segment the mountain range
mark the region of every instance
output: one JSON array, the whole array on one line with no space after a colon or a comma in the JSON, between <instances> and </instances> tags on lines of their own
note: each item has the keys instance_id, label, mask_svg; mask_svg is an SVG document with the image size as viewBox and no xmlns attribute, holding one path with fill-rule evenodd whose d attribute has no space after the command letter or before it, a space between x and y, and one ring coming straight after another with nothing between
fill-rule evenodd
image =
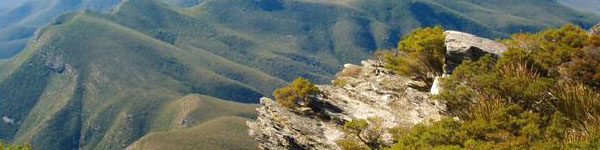
<instances>
[{"instance_id":1,"label":"mountain range","mask_svg":"<svg viewBox=\"0 0 600 150\"><path fill-rule=\"evenodd\" d=\"M255 118L254 108L260 97L270 96L272 91L297 77L305 77L317 83L330 82L343 64L369 58L374 50L395 48L401 36L418 27L440 25L449 30L459 30L490 38L507 37L512 33L537 31L569 23L587 28L600 21L597 15L576 10L552 0L493 0L485 1L463 0L458 1L436 0L154 0L34 0L23 1L9 0L0 9L0 19L0 115L0 139L14 143L30 143L36 149L163 149L167 146L183 146L177 149L195 148L210 149L256 149L254 141L247 136L245 121Z\"/></svg>"},{"instance_id":2,"label":"mountain range","mask_svg":"<svg viewBox=\"0 0 600 150\"><path fill-rule=\"evenodd\" d=\"M559 0L560 3L571 7L576 9L579 10L590 12L597 14L600 14L600 1L594 0Z\"/></svg>"}]
</instances>

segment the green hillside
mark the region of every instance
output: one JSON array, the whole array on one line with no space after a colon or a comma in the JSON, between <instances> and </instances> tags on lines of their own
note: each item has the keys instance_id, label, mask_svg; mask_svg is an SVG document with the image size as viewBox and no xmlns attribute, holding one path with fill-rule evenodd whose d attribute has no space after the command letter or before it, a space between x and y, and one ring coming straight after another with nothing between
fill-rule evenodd
<instances>
[{"instance_id":1,"label":"green hillside","mask_svg":"<svg viewBox=\"0 0 600 150\"><path fill-rule=\"evenodd\" d=\"M588 26L600 20L597 16L583 15L571 9L549 1L533 0L512 7L516 1L507 4L497 1L482 3L467 1L420 0L380 0L364 1L358 0L336 1L314 0L229 0L170 1L179 6L194 5L190 7L172 7L165 4L148 0L126 0L108 12L82 10L61 15L52 20L48 26L40 29L26 48L9 59L0 60L0 96L0 139L14 143L31 143L34 149L123 149L134 143L140 147L162 142L165 135L186 139L177 141L198 144L212 148L236 148L251 144L243 125L244 120L253 117L253 105L242 103L256 103L261 96L268 96L275 89L300 76L319 83L329 82L344 63L356 63L371 56L372 50L394 48L401 35L417 27L440 24L448 29L460 30L488 37L504 37L513 32L534 31L571 22L584 26ZM237 135L236 138L224 139L223 135ZM3 47L12 44L0 43Z\"/></svg>"},{"instance_id":2,"label":"green hillside","mask_svg":"<svg viewBox=\"0 0 600 150\"><path fill-rule=\"evenodd\" d=\"M0 36L0 47L3 47L0 51L0 59L8 58L14 55L26 47L28 41L34 34L37 29L45 25L55 17L67 11L74 11L83 8L98 10L106 10L119 3L122 0L3 0L0 9Z\"/></svg>"},{"instance_id":3,"label":"green hillside","mask_svg":"<svg viewBox=\"0 0 600 150\"><path fill-rule=\"evenodd\" d=\"M0 47L2 48L0 51L0 59L5 59L13 56L25 48L29 39L33 36L35 31L48 23L55 17L66 12L72 11L76 11L80 9L89 9L101 11L110 11L112 7L120 3L123 0L3 0L0 6L0 33ZM201 0L157 0L173 6L190 6L198 4Z\"/></svg>"},{"instance_id":4,"label":"green hillside","mask_svg":"<svg viewBox=\"0 0 600 150\"><path fill-rule=\"evenodd\" d=\"M188 129L163 132L153 132L143 137L138 141L137 141L128 148L131 150L163 150L167 149L188 150L206 149L223 150L231 149L240 150L253 150L257 149L255 141L248 136L240 136L240 133L247 132L247 127L245 123L250 119L237 117L222 117Z\"/></svg>"},{"instance_id":5,"label":"green hillside","mask_svg":"<svg viewBox=\"0 0 600 150\"><path fill-rule=\"evenodd\" d=\"M160 114L154 119L155 121L152 126L152 131L127 148L132 149L147 150L154 149L158 150L167 149L176 149L180 150L189 149L256 149L255 141L248 136L242 136L239 134L247 132L246 121L254 118L254 113L255 105L244 104L229 102L223 100L201 95L190 95L167 104L161 109Z\"/></svg>"},{"instance_id":6,"label":"green hillside","mask_svg":"<svg viewBox=\"0 0 600 150\"><path fill-rule=\"evenodd\" d=\"M600 1L594 0L558 0L560 3L574 8L577 9L581 9L582 11L586 11L598 14L599 16L600 14Z\"/></svg>"}]
</instances>

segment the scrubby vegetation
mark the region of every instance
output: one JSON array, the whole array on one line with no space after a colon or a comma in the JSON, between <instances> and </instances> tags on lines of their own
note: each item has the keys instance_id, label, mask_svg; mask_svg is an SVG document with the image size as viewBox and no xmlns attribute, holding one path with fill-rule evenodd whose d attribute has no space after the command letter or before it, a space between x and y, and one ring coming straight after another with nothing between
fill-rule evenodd
<instances>
[{"instance_id":1,"label":"scrubby vegetation","mask_svg":"<svg viewBox=\"0 0 600 150\"><path fill-rule=\"evenodd\" d=\"M280 10L265 5L278 2L267 0L244 1L240 0L126 0L108 14L91 11L78 11L48 23L49 19L66 9L73 10L93 4L112 5L121 0L27 0L26 5L10 7L3 1L0 12L30 12L27 16L8 14L0 16L0 22L8 27L0 29L0 59L9 58L0 68L0 112L8 117L15 118L23 122L16 124L0 124L0 139L18 143L30 141L33 147L43 147L47 149L122 149L142 137L158 131L165 131L169 134L151 134L156 135L187 136L178 131L167 130L173 118L164 114L177 112L171 104L179 103L178 99L188 94L197 93L225 100L254 103L261 97L270 95L274 89L299 76L303 76L317 83L328 82L343 63L355 62L368 57L372 49L395 47L396 35L405 33L418 26L435 24L488 37L502 37L519 30L533 31L572 20L585 24L598 21L598 17L584 14L546 1L491 1L485 3L469 1L423 0L415 1L389 0L355 1L281 1ZM199 109L189 116L198 124L211 120L218 115L239 112L203 104L210 109ZM237 144L236 138L220 138L207 133L193 142L179 141L182 147L207 143L202 146ZM202 5L184 8L164 6L161 2L185 1L187 5L202 1ZM55 72L48 68L49 63L67 64L73 72ZM49 25L37 32L40 38L22 51L40 25ZM234 126L223 126L223 130L234 131L240 136L246 136L248 131L229 128ZM239 109L245 115L248 109ZM177 121L188 124L189 120ZM308 20L305 14L311 14ZM514 7L515 2L521 4Z\"/></svg>"},{"instance_id":2,"label":"scrubby vegetation","mask_svg":"<svg viewBox=\"0 0 600 150\"><path fill-rule=\"evenodd\" d=\"M319 89L309 81L304 78L297 78L289 85L285 87L275 90L273 94L277 103L290 108L293 108L301 106L310 106L313 98L319 93Z\"/></svg>"},{"instance_id":3,"label":"scrubby vegetation","mask_svg":"<svg viewBox=\"0 0 600 150\"><path fill-rule=\"evenodd\" d=\"M368 119L362 119L350 121L345 123L343 130L348 136L337 141L336 140L336 144L346 150L358 150L379 149L384 147L382 140L382 137L385 132L385 130L382 125L383 121L381 118L370 118Z\"/></svg>"},{"instance_id":4,"label":"scrubby vegetation","mask_svg":"<svg viewBox=\"0 0 600 150\"><path fill-rule=\"evenodd\" d=\"M394 130L397 143L390 147L391 150L415 149L600 149L600 72L600 40L600 36L587 34L585 30L573 25L567 25L561 28L546 30L536 34L525 33L512 35L512 38L503 41L509 48L500 58L485 56L476 61L465 61L448 77L442 80L443 91L436 98L447 102L447 114L450 118L419 124L409 129L398 128ZM430 39L440 36L435 32L421 32L425 30L436 30L434 27L414 31L409 37L423 33L420 39ZM411 68L410 64L389 62L389 68ZM436 51L415 54L435 58ZM395 59L407 59L404 55ZM405 40L413 40L417 38L405 38ZM403 74L403 69L395 69Z\"/></svg>"},{"instance_id":5,"label":"scrubby vegetation","mask_svg":"<svg viewBox=\"0 0 600 150\"><path fill-rule=\"evenodd\" d=\"M4 144L1 140L0 142L0 150L31 150L31 147L28 145L23 146L19 146L8 144Z\"/></svg>"},{"instance_id":6,"label":"scrubby vegetation","mask_svg":"<svg viewBox=\"0 0 600 150\"><path fill-rule=\"evenodd\" d=\"M342 87L346 85L347 84L347 80L346 80L342 78L336 78L336 79L332 81L332 85Z\"/></svg>"},{"instance_id":7,"label":"scrubby vegetation","mask_svg":"<svg viewBox=\"0 0 600 150\"><path fill-rule=\"evenodd\" d=\"M440 76L443 72L444 56L446 52L446 48L444 42L443 28L439 26L427 28L418 29L409 34L400 41L398 45L398 50L394 55L393 52L388 52L388 55L384 55L384 60L386 63L385 67L395 71L401 75L408 76L425 83L427 87L431 87L433 81L436 76Z\"/></svg>"}]
</instances>

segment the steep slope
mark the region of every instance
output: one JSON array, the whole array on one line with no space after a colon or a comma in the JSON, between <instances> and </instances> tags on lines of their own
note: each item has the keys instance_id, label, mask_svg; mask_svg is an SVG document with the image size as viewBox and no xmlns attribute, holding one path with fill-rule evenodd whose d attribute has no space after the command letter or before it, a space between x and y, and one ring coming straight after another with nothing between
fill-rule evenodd
<instances>
[{"instance_id":1,"label":"steep slope","mask_svg":"<svg viewBox=\"0 0 600 150\"><path fill-rule=\"evenodd\" d=\"M240 136L240 133L247 129L244 122L255 117L254 111L255 105L242 104L231 102L226 102L222 100L200 95L189 95L181 99L171 102L161 109L161 113L155 120L152 127L153 131L138 140L127 148L132 150L137 149L145 150L148 149L243 149L255 149L255 143L250 137L244 136Z\"/></svg>"},{"instance_id":2,"label":"steep slope","mask_svg":"<svg viewBox=\"0 0 600 150\"><path fill-rule=\"evenodd\" d=\"M337 6L364 13L360 15L371 14L365 18L374 18L385 23L391 23L403 28L394 30L400 30L400 34L404 33L415 27L436 24L446 25L453 29L467 31L488 37L495 37L514 32L527 31L536 31L544 27L549 27L569 22L573 22L583 25L589 25L590 14L583 15L568 8L557 5L556 1L540 0L514 1L487 1L483 2L465 1L417 0L414 6L409 6L414 1L400 0L384 1L380 0L367 2L359 0L336 1L326 0L282 0L270 2L265 2L261 0L253 0L253 3L267 11L271 11L277 8L298 2L306 6L307 2L324 7ZM2 33L0 37L0 46L7 48L0 51L0 59L9 58L24 48L35 30L49 22L54 17L65 12L80 9L109 10L122 0L5 0L0 8L0 18L7 18L0 21L0 29ZM210 0L155 0L172 6L187 7L203 5L209 5L215 2ZM596 3L583 0L560 1L575 8L594 7ZM232 5L220 5L219 9L226 10L236 8L240 4L233 1L223 1ZM496 30L500 30L500 33L493 31L485 31L486 26ZM323 12L315 7L310 7L311 12ZM322 15L313 15L312 18L322 18ZM376 30L381 30L378 24ZM249 8L245 6L241 8ZM238 17L235 19L243 19Z\"/></svg>"},{"instance_id":3,"label":"steep slope","mask_svg":"<svg viewBox=\"0 0 600 150\"><path fill-rule=\"evenodd\" d=\"M29 55L19 55L17 60L25 60L20 64L14 63L17 68L0 83L0 91L4 96L0 98L1 116L16 120L12 123L1 123L1 138L19 143L30 141L35 148L54 149L74 149L80 147L87 149L119 149L125 147L150 130L152 118L158 115L158 110L164 103L190 93L201 93L239 101L249 101L264 94L256 89L239 82L223 77L199 64L203 57L195 52L187 52L129 29L79 12L67 17L63 22L47 28L38 41L39 46L33 46L22 54L33 53ZM284 82L276 79L271 79L267 76L264 81L257 77L253 80L262 84ZM239 74L262 75L256 72L245 72L242 67ZM230 67L226 63L215 65ZM236 73L234 70L227 73Z\"/></svg>"},{"instance_id":4,"label":"steep slope","mask_svg":"<svg viewBox=\"0 0 600 150\"><path fill-rule=\"evenodd\" d=\"M3 0L0 6L0 33L0 47L3 47L0 51L0 59L10 58L20 51L25 48L30 38L36 30L50 22L55 17L66 12L79 10L80 9L89 9L101 11L110 11L112 7L120 3L123 0ZM192 6L198 4L200 0L157 0L173 6Z\"/></svg>"},{"instance_id":5,"label":"steep slope","mask_svg":"<svg viewBox=\"0 0 600 150\"><path fill-rule=\"evenodd\" d=\"M20 51L25 48L30 38L37 29L45 25L55 17L67 11L73 11L81 8L85 8L97 10L106 10L119 3L122 0L4 0L0 11L0 23L0 46L3 50L0 50L0 59L11 57Z\"/></svg>"},{"instance_id":6,"label":"steep slope","mask_svg":"<svg viewBox=\"0 0 600 150\"><path fill-rule=\"evenodd\" d=\"M493 37L503 36L515 29L535 30L568 22L575 22L586 25L598 17L567 13L560 21L539 20L535 17L492 17L482 21L462 13L474 14L485 11L495 15L514 16L520 15L484 9L483 5L465 1L464 6L478 6L482 8L466 11L450 6L459 6L464 4L430 1L390 1L386 0L364 1L355 0L343 1L317 0L205 0L192 7L178 8L148 0L126 0L107 13L83 10L61 15L51 21L49 26L38 30L25 50L8 59L0 61L0 139L17 143L29 142L37 149L123 149L137 141L139 145L160 139L156 135L168 134L173 136L188 137L187 131L196 132L193 128L203 129L218 122L233 122L232 126L220 126L244 136L237 125L244 118L250 118L247 105L237 113L224 107L233 107L239 103L226 103L222 101L255 103L259 97L268 96L274 89L299 76L321 83L329 82L343 63L353 62L370 57L371 51L395 47L400 35L416 27L436 24ZM190 94L202 94L203 99L219 99L219 109L212 109L216 102L204 105L204 101L199 102L197 111L191 111L188 118L176 120L170 115L182 113L178 109L182 97ZM514 21L530 20L508 30L503 26L495 26L494 22L502 22L507 20ZM243 117L236 119L214 120L226 116ZM209 142L214 139L207 138L193 142ZM556 6L566 12L570 11L566 8ZM221 143L212 146L226 146Z\"/></svg>"},{"instance_id":7,"label":"steep slope","mask_svg":"<svg viewBox=\"0 0 600 150\"><path fill-rule=\"evenodd\" d=\"M245 122L250 120L248 118L234 117L221 117L188 129L151 133L143 137L127 148L131 150L163 150L167 149L188 150L206 149L219 150L233 149L238 150L252 150L256 149L256 143L248 136L241 136L240 132L246 132L248 126L245 126Z\"/></svg>"},{"instance_id":8,"label":"steep slope","mask_svg":"<svg viewBox=\"0 0 600 150\"><path fill-rule=\"evenodd\" d=\"M594 0L558 0L561 4L585 11L591 12L593 13L600 14L600 1Z\"/></svg>"}]
</instances>

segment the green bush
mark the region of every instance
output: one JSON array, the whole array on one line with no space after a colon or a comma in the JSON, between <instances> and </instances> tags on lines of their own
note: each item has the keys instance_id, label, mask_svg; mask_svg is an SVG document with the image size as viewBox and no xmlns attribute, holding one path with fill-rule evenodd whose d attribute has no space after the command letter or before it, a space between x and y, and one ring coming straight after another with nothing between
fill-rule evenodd
<instances>
[{"instance_id":1,"label":"green bush","mask_svg":"<svg viewBox=\"0 0 600 150\"><path fill-rule=\"evenodd\" d=\"M336 86L341 87L345 86L347 83L347 81L346 80L341 78L336 78L338 79L333 80L332 85Z\"/></svg>"},{"instance_id":2,"label":"green bush","mask_svg":"<svg viewBox=\"0 0 600 150\"><path fill-rule=\"evenodd\" d=\"M505 41L508 47L508 51L504 53L499 61L500 64L511 64L517 62L529 64L530 69L539 72L542 76L554 78L564 78L581 82L600 88L600 73L596 71L600 68L599 60L600 62L600 36L596 35L589 35L585 30L573 25L567 25L561 28L546 30L536 34L514 34L511 39Z\"/></svg>"},{"instance_id":3,"label":"green bush","mask_svg":"<svg viewBox=\"0 0 600 150\"><path fill-rule=\"evenodd\" d=\"M285 87L275 90L273 94L277 103L287 107L292 108L300 106L309 106L312 100L311 99L315 97L319 93L319 89L309 81L303 78L297 78L289 85Z\"/></svg>"},{"instance_id":4,"label":"green bush","mask_svg":"<svg viewBox=\"0 0 600 150\"><path fill-rule=\"evenodd\" d=\"M431 87L434 78L442 74L443 70L444 57L446 50L444 43L445 36L443 34L443 29L439 26L427 28L419 29L412 32L401 40L398 45L398 53L388 53L383 58L386 63L385 67L395 71L401 75L411 77L416 80L424 82L427 87Z\"/></svg>"},{"instance_id":5,"label":"green bush","mask_svg":"<svg viewBox=\"0 0 600 150\"><path fill-rule=\"evenodd\" d=\"M360 141L358 139L354 138L343 138L336 141L335 142L338 146L344 150L370 150L370 148Z\"/></svg>"},{"instance_id":6,"label":"green bush","mask_svg":"<svg viewBox=\"0 0 600 150\"><path fill-rule=\"evenodd\" d=\"M367 119L360 119L347 122L344 125L343 131L349 136L341 139L336 142L341 148L345 150L366 149L377 150L387 146L384 146L382 140L382 136L385 132L383 125L383 118L369 118Z\"/></svg>"},{"instance_id":7,"label":"green bush","mask_svg":"<svg viewBox=\"0 0 600 150\"><path fill-rule=\"evenodd\" d=\"M572 126L579 130L586 132L583 134L600 134L600 91L589 87L582 84L562 84L549 91L551 96L552 96L551 101L554 105L557 111L562 112L571 120L573 120Z\"/></svg>"},{"instance_id":8,"label":"green bush","mask_svg":"<svg viewBox=\"0 0 600 150\"><path fill-rule=\"evenodd\" d=\"M446 113L450 117L457 117L459 120L447 118L437 121L422 123L410 128L398 128L392 131L398 142L389 148L393 150L404 149L596 149L600 148L600 79L600 47L600 38L596 35L590 35L580 28L573 25L567 25L558 29L551 29L535 34L514 34L512 38L503 41L509 48L497 59L490 56L485 56L476 61L465 61L448 77L443 79L441 83L443 91L435 97L446 102L448 109ZM396 67L405 65L398 65L412 62L393 63ZM428 52L430 56L434 58L435 52Z\"/></svg>"},{"instance_id":9,"label":"green bush","mask_svg":"<svg viewBox=\"0 0 600 150\"><path fill-rule=\"evenodd\" d=\"M404 132L398 132L398 143L392 146L389 150L424 149L472 149L476 150L483 149L504 149L508 150L515 149L559 149L569 146L559 142L563 140L567 137L564 129L567 124L565 119L559 114L554 115L550 117L543 117L535 113L520 108L516 104L507 106L497 107L488 120L481 118L468 121L458 121L450 118L446 118L435 122L418 124L411 129Z\"/></svg>"},{"instance_id":10,"label":"green bush","mask_svg":"<svg viewBox=\"0 0 600 150\"><path fill-rule=\"evenodd\" d=\"M7 144L4 144L1 140L0 143L0 150L31 150L31 146L27 144L28 145L23 146L19 146Z\"/></svg>"}]
</instances>

